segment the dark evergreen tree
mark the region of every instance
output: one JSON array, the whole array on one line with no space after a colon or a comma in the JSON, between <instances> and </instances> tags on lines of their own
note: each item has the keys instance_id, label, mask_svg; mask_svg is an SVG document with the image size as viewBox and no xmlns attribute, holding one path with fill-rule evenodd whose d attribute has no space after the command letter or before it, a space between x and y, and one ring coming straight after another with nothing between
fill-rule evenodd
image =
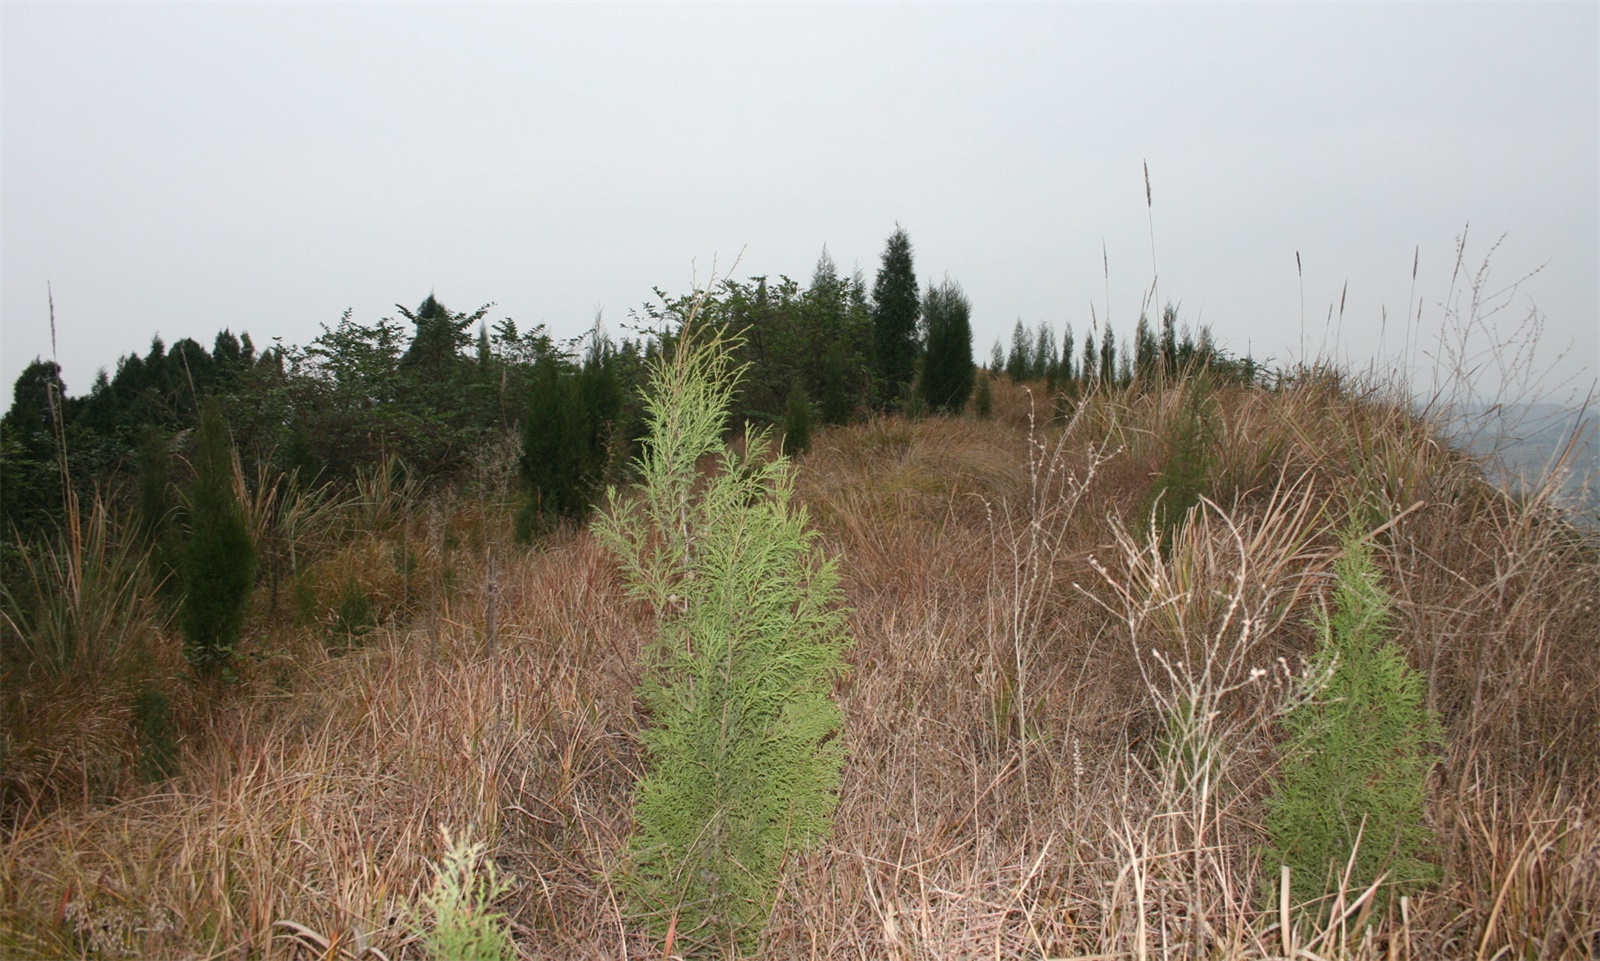
<instances>
[{"instance_id":1,"label":"dark evergreen tree","mask_svg":"<svg viewBox=\"0 0 1600 961\"><path fill-rule=\"evenodd\" d=\"M988 368L988 373L992 376L997 376L1006 368L1005 354L1001 343L997 338L992 347Z\"/></svg>"},{"instance_id":2,"label":"dark evergreen tree","mask_svg":"<svg viewBox=\"0 0 1600 961\"><path fill-rule=\"evenodd\" d=\"M214 676L230 662L242 629L249 597L254 584L256 549L235 490L233 452L228 426L217 402L208 402L201 415L194 459L194 482L188 498L189 531L182 558L184 597L180 618L185 637L185 657L203 674Z\"/></svg>"},{"instance_id":3,"label":"dark evergreen tree","mask_svg":"<svg viewBox=\"0 0 1600 961\"><path fill-rule=\"evenodd\" d=\"M1006 362L1006 374L1015 383L1019 383L1027 379L1032 370L1031 346L1027 331L1019 317L1014 327L1011 350Z\"/></svg>"},{"instance_id":4,"label":"dark evergreen tree","mask_svg":"<svg viewBox=\"0 0 1600 961\"><path fill-rule=\"evenodd\" d=\"M231 387L237 382L239 374L248 366L240 340L227 328L217 333L211 353L211 358L216 371L218 382Z\"/></svg>"},{"instance_id":5,"label":"dark evergreen tree","mask_svg":"<svg viewBox=\"0 0 1600 961\"><path fill-rule=\"evenodd\" d=\"M551 358L536 364L524 424L524 443L520 466L525 498L516 523L516 534L523 540L549 529L561 520L581 518L588 502L584 478L589 459L584 436L586 431L577 377L567 361Z\"/></svg>"},{"instance_id":6,"label":"dark evergreen tree","mask_svg":"<svg viewBox=\"0 0 1600 961\"><path fill-rule=\"evenodd\" d=\"M470 327L486 313L488 306L471 315L450 312L431 292L414 313L398 303L396 307L415 327L412 342L401 359L400 364L403 369L418 371L424 377L447 378L453 373L462 352L471 342Z\"/></svg>"},{"instance_id":7,"label":"dark evergreen tree","mask_svg":"<svg viewBox=\"0 0 1600 961\"><path fill-rule=\"evenodd\" d=\"M158 581L169 585L175 551L168 536L174 508L171 463L168 450L169 439L159 428L149 427L141 441L136 460L138 497L135 516L135 528L142 543L152 551L151 562L154 575Z\"/></svg>"},{"instance_id":8,"label":"dark evergreen tree","mask_svg":"<svg viewBox=\"0 0 1600 961\"><path fill-rule=\"evenodd\" d=\"M1083 351L1081 373L1081 378L1086 388L1093 389L1099 378L1099 354L1096 348L1094 333L1092 328L1086 335Z\"/></svg>"},{"instance_id":9,"label":"dark evergreen tree","mask_svg":"<svg viewBox=\"0 0 1600 961\"><path fill-rule=\"evenodd\" d=\"M58 364L36 359L23 370L14 385L12 406L0 421L0 438L3 442L3 455L0 459L0 505L6 529L0 532L0 539L8 541L13 530L26 535L46 527L52 519L59 519L65 491L61 469L59 438L64 430L65 387Z\"/></svg>"},{"instance_id":10,"label":"dark evergreen tree","mask_svg":"<svg viewBox=\"0 0 1600 961\"><path fill-rule=\"evenodd\" d=\"M1076 361L1074 351L1075 345L1073 331L1069 322L1065 327L1061 358L1061 370L1058 380L1064 384L1071 384L1075 379L1075 365Z\"/></svg>"},{"instance_id":11,"label":"dark evergreen tree","mask_svg":"<svg viewBox=\"0 0 1600 961\"><path fill-rule=\"evenodd\" d=\"M788 392L783 423L783 433L781 449L785 455L793 457L809 449L811 442L811 417L810 404L802 380L796 379Z\"/></svg>"},{"instance_id":12,"label":"dark evergreen tree","mask_svg":"<svg viewBox=\"0 0 1600 961\"><path fill-rule=\"evenodd\" d=\"M929 410L941 413L959 413L964 409L973 388L975 371L972 355L972 337L970 319L970 303L958 283L947 277L939 286L930 286L925 297L922 311L928 330L927 349L921 381L922 397Z\"/></svg>"},{"instance_id":13,"label":"dark evergreen tree","mask_svg":"<svg viewBox=\"0 0 1600 961\"><path fill-rule=\"evenodd\" d=\"M1160 339L1160 359L1162 370L1168 378L1177 376L1177 366L1176 309L1169 303L1163 311Z\"/></svg>"},{"instance_id":14,"label":"dark evergreen tree","mask_svg":"<svg viewBox=\"0 0 1600 961\"><path fill-rule=\"evenodd\" d=\"M1104 332L1100 350L1099 368L1100 380L1108 386L1115 386L1117 371L1117 353L1114 332L1108 325Z\"/></svg>"},{"instance_id":15,"label":"dark evergreen tree","mask_svg":"<svg viewBox=\"0 0 1600 961\"><path fill-rule=\"evenodd\" d=\"M1134 376L1143 381L1152 379L1157 369L1158 357L1158 344L1153 336L1146 316L1141 315L1136 328L1134 343Z\"/></svg>"},{"instance_id":16,"label":"dark evergreen tree","mask_svg":"<svg viewBox=\"0 0 1600 961\"><path fill-rule=\"evenodd\" d=\"M597 320L579 375L581 439L584 451L580 490L585 503L578 516L585 513L604 480L623 466L618 462L626 459L627 444L620 434L624 398L622 385L617 373L616 349ZM622 442L614 446L613 439Z\"/></svg>"},{"instance_id":17,"label":"dark evergreen tree","mask_svg":"<svg viewBox=\"0 0 1600 961\"><path fill-rule=\"evenodd\" d=\"M1036 328L1034 347L1030 353L1031 365L1031 380L1046 380L1051 377L1054 364L1054 335L1047 322L1041 319Z\"/></svg>"},{"instance_id":18,"label":"dark evergreen tree","mask_svg":"<svg viewBox=\"0 0 1600 961\"><path fill-rule=\"evenodd\" d=\"M879 406L897 409L905 400L914 376L918 349L917 335L920 312L919 286L915 276L912 247L907 233L898 226L888 240L874 284L872 316Z\"/></svg>"}]
</instances>

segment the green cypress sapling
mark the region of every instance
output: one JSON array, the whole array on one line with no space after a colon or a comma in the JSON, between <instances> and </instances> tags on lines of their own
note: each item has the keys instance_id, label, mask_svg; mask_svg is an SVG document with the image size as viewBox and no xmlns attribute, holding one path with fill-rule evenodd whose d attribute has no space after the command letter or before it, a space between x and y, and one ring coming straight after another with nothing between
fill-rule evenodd
<instances>
[{"instance_id":1,"label":"green cypress sapling","mask_svg":"<svg viewBox=\"0 0 1600 961\"><path fill-rule=\"evenodd\" d=\"M671 354L653 364L646 407L649 436L638 467L642 482L637 498L624 503L615 498L596 531L619 557L630 594L651 604L658 616L658 636L649 647L639 694L651 720L641 735L647 757L646 772L635 793L635 823L624 887L659 933L676 932L682 950L752 948L776 900L780 871L788 853L819 841L830 827L842 765L842 712L830 696L847 643L837 568L821 557L803 511L791 507L793 475L787 458L772 455L764 436L747 433L742 454L722 440L738 370L731 368L729 340L690 325ZM698 469L703 458L712 461L708 477Z\"/></svg>"},{"instance_id":2,"label":"green cypress sapling","mask_svg":"<svg viewBox=\"0 0 1600 961\"><path fill-rule=\"evenodd\" d=\"M1425 679L1407 664L1404 654L1391 640L1391 602L1365 539L1347 530L1334 571L1337 581L1332 615L1321 620L1323 643L1307 676L1326 680L1319 690L1283 719L1288 733L1281 773L1267 801L1265 863L1274 879L1281 863L1291 867L1293 901L1304 904L1326 893L1355 856L1347 890L1354 896L1388 873L1377 897L1380 906L1394 895L1411 892L1436 878L1438 870L1423 858L1430 834L1424 822L1427 777L1437 757L1431 752L1441 735L1438 719L1424 705Z\"/></svg>"},{"instance_id":3,"label":"green cypress sapling","mask_svg":"<svg viewBox=\"0 0 1600 961\"><path fill-rule=\"evenodd\" d=\"M189 536L182 557L183 602L180 619L185 636L185 657L202 673L215 675L229 663L242 629L249 596L254 584L256 550L236 492L233 452L226 421L215 401L207 403L201 415L194 465L194 483L188 500Z\"/></svg>"}]
</instances>

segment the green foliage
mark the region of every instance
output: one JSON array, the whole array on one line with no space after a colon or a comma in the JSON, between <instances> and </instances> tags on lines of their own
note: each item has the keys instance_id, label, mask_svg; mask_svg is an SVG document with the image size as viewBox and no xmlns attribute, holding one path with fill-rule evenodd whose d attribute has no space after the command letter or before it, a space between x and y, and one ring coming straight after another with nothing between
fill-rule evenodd
<instances>
[{"instance_id":1,"label":"green foliage","mask_svg":"<svg viewBox=\"0 0 1600 961\"><path fill-rule=\"evenodd\" d=\"M822 402L822 419L825 424L836 425L847 423L854 410L848 393L845 351L842 344L836 343L829 348L825 361L825 378Z\"/></svg>"},{"instance_id":2,"label":"green foliage","mask_svg":"<svg viewBox=\"0 0 1600 961\"><path fill-rule=\"evenodd\" d=\"M488 846L483 842L469 843L465 836L453 840L446 829L444 836L446 849L435 869L434 883L422 902L424 910L412 913L411 926L421 940L426 956L437 961L508 961L519 956L506 927L504 914L493 909L491 904L509 891L509 884L499 877L493 861L484 857Z\"/></svg>"},{"instance_id":3,"label":"green foliage","mask_svg":"<svg viewBox=\"0 0 1600 961\"><path fill-rule=\"evenodd\" d=\"M13 404L0 422L0 508L0 518L7 536L14 530L25 535L49 531L52 522L61 523L63 490L59 446L65 387L57 364L36 359L24 369L13 386Z\"/></svg>"},{"instance_id":4,"label":"green foliage","mask_svg":"<svg viewBox=\"0 0 1600 961\"><path fill-rule=\"evenodd\" d=\"M524 541L562 521L579 522L586 516L611 464L626 457L629 430L620 425L624 414L623 386L617 372L617 355L598 329L581 366L556 356L548 356L535 365L525 417L523 452L519 465L523 488L523 505L517 517L517 536Z\"/></svg>"},{"instance_id":5,"label":"green foliage","mask_svg":"<svg viewBox=\"0 0 1600 961\"><path fill-rule=\"evenodd\" d=\"M730 344L735 360L746 370L733 394L730 409L736 426L745 423L774 424L782 419L790 386L799 378L810 397L822 397L828 422L846 423L870 388L873 329L861 277L839 278L824 255L809 288L802 290L796 282L782 274L774 281L758 276L746 282L723 280L710 291L663 301L660 305L646 305L645 310L661 335L661 350L670 351L675 329L694 311L698 322L739 338Z\"/></svg>"},{"instance_id":6,"label":"green foliage","mask_svg":"<svg viewBox=\"0 0 1600 961\"><path fill-rule=\"evenodd\" d=\"M217 674L230 660L242 630L248 599L254 584L256 552L236 491L233 451L226 422L218 406L212 402L202 412L194 461L194 482L188 498L189 532L182 559L183 602L179 619L185 636L185 657L203 674Z\"/></svg>"},{"instance_id":7,"label":"green foliage","mask_svg":"<svg viewBox=\"0 0 1600 961\"><path fill-rule=\"evenodd\" d=\"M873 310L872 314L879 404L887 408L897 408L904 402L914 376L919 344L917 334L921 308L910 240L905 230L898 226L888 240L873 287Z\"/></svg>"},{"instance_id":8,"label":"green foliage","mask_svg":"<svg viewBox=\"0 0 1600 961\"><path fill-rule=\"evenodd\" d=\"M86 518L80 515L72 497L66 525L50 540L42 540L7 565L4 579L0 579L0 618L5 629L3 649L7 656L19 656L31 670L55 679L75 675L92 677L112 667L140 648L150 625L145 557L131 538L120 536L111 523L107 506L97 498Z\"/></svg>"},{"instance_id":9,"label":"green foliage","mask_svg":"<svg viewBox=\"0 0 1600 961\"><path fill-rule=\"evenodd\" d=\"M1178 370L1178 347L1176 329L1176 308L1169 303L1163 310L1159 343L1159 360L1161 368L1166 377L1171 378L1176 377Z\"/></svg>"},{"instance_id":10,"label":"green foliage","mask_svg":"<svg viewBox=\"0 0 1600 961\"><path fill-rule=\"evenodd\" d=\"M587 501L584 479L588 459L583 445L584 421L577 379L566 363L553 358L536 365L524 422L524 443L520 467L525 499L517 521L517 535L525 540L536 532L546 530L559 519L580 517Z\"/></svg>"},{"instance_id":11,"label":"green foliage","mask_svg":"<svg viewBox=\"0 0 1600 961\"><path fill-rule=\"evenodd\" d=\"M359 581L353 578L345 580L341 585L334 608L331 629L333 636L345 646L354 646L377 625L376 612L367 591Z\"/></svg>"},{"instance_id":12,"label":"green foliage","mask_svg":"<svg viewBox=\"0 0 1600 961\"><path fill-rule=\"evenodd\" d=\"M136 468L137 499L135 517L135 530L140 541L149 552L149 563L153 578L168 592L178 587L174 574L180 549L176 541L172 522L175 511L171 458L168 450L169 438L157 428L147 428L137 453Z\"/></svg>"},{"instance_id":13,"label":"green foliage","mask_svg":"<svg viewBox=\"0 0 1600 961\"><path fill-rule=\"evenodd\" d=\"M1379 907L1393 896L1410 892L1436 879L1437 869L1423 858L1431 835L1424 822L1427 778L1436 758L1431 751L1442 735L1438 720L1424 705L1425 678L1407 664L1404 653L1391 642L1391 604L1367 542L1352 530L1343 536L1343 553L1334 565L1336 584L1332 615L1319 623L1324 641L1307 675L1326 682L1283 720L1288 735L1280 774L1268 798L1265 825L1270 840L1264 855L1267 866L1290 865L1294 901L1303 904L1328 892L1355 858L1346 889L1353 897L1387 874L1379 895Z\"/></svg>"},{"instance_id":14,"label":"green foliage","mask_svg":"<svg viewBox=\"0 0 1600 961\"><path fill-rule=\"evenodd\" d=\"M992 417L992 390L990 382L993 375L986 371L978 379L974 404L976 416L981 419L988 419Z\"/></svg>"},{"instance_id":15,"label":"green foliage","mask_svg":"<svg viewBox=\"0 0 1600 961\"><path fill-rule=\"evenodd\" d=\"M972 358L972 336L970 320L970 303L958 283L947 277L940 285L930 286L924 299L922 311L928 334L927 349L920 385L922 398L929 409L942 413L957 413L964 409L974 387L975 368Z\"/></svg>"},{"instance_id":16,"label":"green foliage","mask_svg":"<svg viewBox=\"0 0 1600 961\"><path fill-rule=\"evenodd\" d=\"M738 372L732 367L728 342L714 331L689 329L671 354L654 363L646 407L649 436L639 468L643 480L637 499L614 504L596 532L619 556L630 594L651 604L659 623L638 694L652 721L642 735L648 768L635 793L636 828L625 886L636 905L662 933L673 924L680 937L723 949L751 947L771 910L786 853L821 840L830 825L843 759L840 708L829 698L847 642L836 567L820 557L803 511L791 509L793 475L786 458L772 456L763 436L747 433L742 455L723 442L723 431ZM710 474L702 480L701 459L711 460Z\"/></svg>"},{"instance_id":17,"label":"green foliage","mask_svg":"<svg viewBox=\"0 0 1600 961\"><path fill-rule=\"evenodd\" d=\"M802 383L797 379L789 391L783 424L782 451L785 456L793 456L809 449L811 442L811 408Z\"/></svg>"}]
</instances>

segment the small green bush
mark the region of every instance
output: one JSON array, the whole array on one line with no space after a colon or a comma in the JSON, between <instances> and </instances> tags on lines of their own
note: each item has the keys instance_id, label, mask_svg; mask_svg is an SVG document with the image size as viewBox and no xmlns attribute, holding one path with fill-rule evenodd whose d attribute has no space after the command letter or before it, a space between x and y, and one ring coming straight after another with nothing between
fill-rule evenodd
<instances>
[{"instance_id":1,"label":"small green bush","mask_svg":"<svg viewBox=\"0 0 1600 961\"><path fill-rule=\"evenodd\" d=\"M488 846L483 842L469 843L467 837L452 839L447 830L444 834L446 850L435 868L435 879L430 891L422 900L424 911L413 913L412 928L420 936L426 956L437 961L502 961L518 957L506 927L504 914L492 909L493 902L509 891L509 885L498 876L494 863L484 857Z\"/></svg>"},{"instance_id":2,"label":"small green bush","mask_svg":"<svg viewBox=\"0 0 1600 961\"><path fill-rule=\"evenodd\" d=\"M176 733L172 720L169 700L159 688L147 684L138 691L132 702L132 713L138 739L140 772L148 783L156 783L168 779L177 772L177 750Z\"/></svg>"},{"instance_id":3,"label":"small green bush","mask_svg":"<svg viewBox=\"0 0 1600 961\"><path fill-rule=\"evenodd\" d=\"M338 594L331 631L334 638L341 641L347 646L354 646L376 626L377 619L374 607L368 593L358 580L352 578L344 581Z\"/></svg>"},{"instance_id":4,"label":"small green bush","mask_svg":"<svg viewBox=\"0 0 1600 961\"><path fill-rule=\"evenodd\" d=\"M1390 642L1390 602L1366 541L1349 531L1334 570L1337 579L1332 616L1321 620L1323 643L1307 674L1322 685L1283 720L1288 734L1280 775L1267 799L1265 873L1275 880L1280 863L1291 867L1293 901L1303 905L1328 893L1355 855L1346 890L1353 899L1388 872L1377 899L1380 909L1392 895L1408 893L1434 880L1438 870L1423 858L1431 834L1424 823L1427 778L1436 758L1431 751L1442 735L1437 718L1424 707L1424 677L1408 665L1402 651Z\"/></svg>"}]
</instances>

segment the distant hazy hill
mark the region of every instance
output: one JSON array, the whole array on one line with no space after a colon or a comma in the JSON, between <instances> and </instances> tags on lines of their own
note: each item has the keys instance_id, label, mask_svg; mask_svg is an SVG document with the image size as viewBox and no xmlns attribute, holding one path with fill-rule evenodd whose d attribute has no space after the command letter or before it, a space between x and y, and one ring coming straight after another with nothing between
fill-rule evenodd
<instances>
[{"instance_id":1,"label":"distant hazy hill","mask_svg":"<svg viewBox=\"0 0 1600 961\"><path fill-rule=\"evenodd\" d=\"M1593 520L1600 519L1600 415L1592 406L1587 411L1550 403L1529 403L1468 407L1455 416L1452 433L1467 449L1498 458L1511 482L1527 485L1537 481L1552 469L1569 443L1574 443L1572 455L1564 466L1563 491L1573 508Z\"/></svg>"}]
</instances>

